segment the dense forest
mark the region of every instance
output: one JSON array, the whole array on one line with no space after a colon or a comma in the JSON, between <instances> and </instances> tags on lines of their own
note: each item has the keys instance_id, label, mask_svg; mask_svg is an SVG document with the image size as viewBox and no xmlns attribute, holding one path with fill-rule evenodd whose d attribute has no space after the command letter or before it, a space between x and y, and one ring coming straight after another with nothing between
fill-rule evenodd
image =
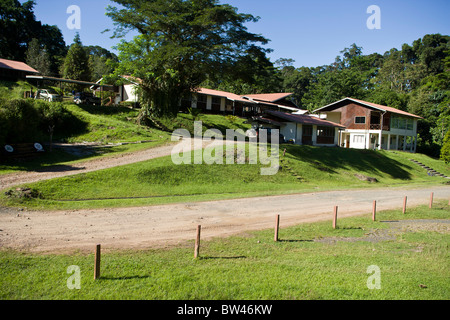
<instances>
[{"instance_id":1,"label":"dense forest","mask_svg":"<svg viewBox=\"0 0 450 320\"><path fill-rule=\"evenodd\" d=\"M83 46L78 33L70 47L66 45L60 29L38 22L33 12L35 1L27 1L22 4L17 0L0 0L0 58L24 61L44 75L89 81L96 81L103 77L112 81L124 73L141 77L148 88L158 100L153 99L147 110L163 112L163 108L154 105L178 101L179 88L186 90L200 86L242 94L269 92L293 92L292 99L300 108L312 110L346 97L351 97L393 107L416 114L424 118L419 124L419 138L418 151L432 155L438 156L450 126L450 100L449 95L450 47L448 35L428 34L410 44L401 44L401 49L392 48L389 52L365 54L362 47L352 44L336 54L335 62L323 66L294 68L295 61L288 57L272 62L267 56L271 49L263 49L256 43L267 44L268 38L246 32L245 23L256 22L257 18L247 14L238 14L237 9L227 5L219 5L213 0L205 0L202 7L196 7L196 2L185 1L177 7L172 6L172 12L160 15L149 23L150 13L154 13L171 0L157 0L146 3L145 11L137 0L113 0L120 4L126 4L126 9L120 10L109 6L107 13L117 26L114 36L118 38L123 37L125 28L138 30L142 35L131 41L118 43L119 56L99 46ZM227 34L222 30L233 30ZM167 27L167 33L160 32ZM217 21L207 20L216 17Z\"/></svg>"}]
</instances>

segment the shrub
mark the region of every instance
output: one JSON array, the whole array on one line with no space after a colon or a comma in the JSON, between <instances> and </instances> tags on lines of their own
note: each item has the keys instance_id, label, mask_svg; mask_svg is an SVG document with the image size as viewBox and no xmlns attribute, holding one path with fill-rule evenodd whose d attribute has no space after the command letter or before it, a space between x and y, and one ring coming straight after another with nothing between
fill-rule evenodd
<instances>
[{"instance_id":1,"label":"shrub","mask_svg":"<svg viewBox=\"0 0 450 320\"><path fill-rule=\"evenodd\" d=\"M0 100L0 143L18 143L28 141L34 141L36 136L38 135L39 115L34 105L34 100L30 99L14 99L10 100Z\"/></svg>"},{"instance_id":2,"label":"shrub","mask_svg":"<svg viewBox=\"0 0 450 320\"><path fill-rule=\"evenodd\" d=\"M87 124L77 118L65 108L64 103L54 102L46 102L42 100L24 99L16 99L8 100L4 99L0 101L0 144L10 144L28 142L33 142L45 140L54 133L58 135L70 135L81 132L86 129Z\"/></svg>"},{"instance_id":3,"label":"shrub","mask_svg":"<svg viewBox=\"0 0 450 320\"><path fill-rule=\"evenodd\" d=\"M450 129L445 136L444 138L443 145L441 149L440 159L444 161L446 162L444 163L450 163Z\"/></svg>"}]
</instances>

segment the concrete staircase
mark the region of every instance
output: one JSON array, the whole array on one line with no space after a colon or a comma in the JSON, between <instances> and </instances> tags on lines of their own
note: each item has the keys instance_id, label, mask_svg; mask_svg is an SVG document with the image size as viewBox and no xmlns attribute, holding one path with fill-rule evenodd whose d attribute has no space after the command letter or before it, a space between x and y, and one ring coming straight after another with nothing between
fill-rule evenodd
<instances>
[{"instance_id":1,"label":"concrete staircase","mask_svg":"<svg viewBox=\"0 0 450 320\"><path fill-rule=\"evenodd\" d=\"M426 170L427 170L428 175L432 176L436 176L448 179L450 179L450 177L448 177L445 175L425 165L418 161L413 159L408 159L411 161L415 163L420 166Z\"/></svg>"}]
</instances>

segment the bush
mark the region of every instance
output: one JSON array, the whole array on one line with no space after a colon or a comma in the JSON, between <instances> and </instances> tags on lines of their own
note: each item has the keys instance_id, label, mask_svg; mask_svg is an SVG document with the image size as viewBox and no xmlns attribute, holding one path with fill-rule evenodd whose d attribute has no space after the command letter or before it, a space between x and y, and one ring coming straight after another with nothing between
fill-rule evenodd
<instances>
[{"instance_id":1,"label":"bush","mask_svg":"<svg viewBox=\"0 0 450 320\"><path fill-rule=\"evenodd\" d=\"M38 135L39 115L34 105L34 100L30 99L14 99L10 100L0 100L0 142L3 144L7 142L10 143L16 143L34 141L36 136Z\"/></svg>"},{"instance_id":2,"label":"bush","mask_svg":"<svg viewBox=\"0 0 450 320\"><path fill-rule=\"evenodd\" d=\"M443 145L441 149L440 159L444 161L446 162L444 163L450 163L450 129L445 136L444 138Z\"/></svg>"},{"instance_id":3,"label":"bush","mask_svg":"<svg viewBox=\"0 0 450 320\"><path fill-rule=\"evenodd\" d=\"M0 144L9 144L40 141L48 139L50 133L60 135L69 135L86 130L86 124L77 118L65 108L63 103L55 102L46 102L42 100L24 99L18 99L6 100L0 100Z\"/></svg>"}]
</instances>

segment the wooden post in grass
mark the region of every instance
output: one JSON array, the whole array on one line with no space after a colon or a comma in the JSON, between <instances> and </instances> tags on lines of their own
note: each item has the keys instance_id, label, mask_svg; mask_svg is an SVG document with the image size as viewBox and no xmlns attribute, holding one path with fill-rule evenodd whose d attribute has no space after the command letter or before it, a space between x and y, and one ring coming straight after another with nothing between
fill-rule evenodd
<instances>
[{"instance_id":1,"label":"wooden post in grass","mask_svg":"<svg viewBox=\"0 0 450 320\"><path fill-rule=\"evenodd\" d=\"M403 200L403 209L402 211L404 215L406 212L407 198L407 196L405 196Z\"/></svg>"},{"instance_id":2,"label":"wooden post in grass","mask_svg":"<svg viewBox=\"0 0 450 320\"><path fill-rule=\"evenodd\" d=\"M94 274L94 278L95 280L100 278L100 274L101 256L101 245L99 244L96 245L95 258L95 263Z\"/></svg>"},{"instance_id":3,"label":"wooden post in grass","mask_svg":"<svg viewBox=\"0 0 450 320\"><path fill-rule=\"evenodd\" d=\"M372 216L372 220L375 221L376 221L376 201L377 200L373 201L373 205Z\"/></svg>"},{"instance_id":4,"label":"wooden post in grass","mask_svg":"<svg viewBox=\"0 0 450 320\"><path fill-rule=\"evenodd\" d=\"M431 209L433 204L433 200L434 194L435 193L431 192L430 197L429 208Z\"/></svg>"},{"instance_id":5,"label":"wooden post in grass","mask_svg":"<svg viewBox=\"0 0 450 320\"><path fill-rule=\"evenodd\" d=\"M202 225L198 225L197 228L195 244L194 258L198 258L199 256L200 244L201 226Z\"/></svg>"},{"instance_id":6,"label":"wooden post in grass","mask_svg":"<svg viewBox=\"0 0 450 320\"><path fill-rule=\"evenodd\" d=\"M279 238L279 227L280 215L276 215L275 229L274 240L276 242L278 242Z\"/></svg>"},{"instance_id":7,"label":"wooden post in grass","mask_svg":"<svg viewBox=\"0 0 450 320\"><path fill-rule=\"evenodd\" d=\"M334 208L333 223L333 229L336 229L337 223L337 218L338 206L335 206Z\"/></svg>"}]
</instances>

